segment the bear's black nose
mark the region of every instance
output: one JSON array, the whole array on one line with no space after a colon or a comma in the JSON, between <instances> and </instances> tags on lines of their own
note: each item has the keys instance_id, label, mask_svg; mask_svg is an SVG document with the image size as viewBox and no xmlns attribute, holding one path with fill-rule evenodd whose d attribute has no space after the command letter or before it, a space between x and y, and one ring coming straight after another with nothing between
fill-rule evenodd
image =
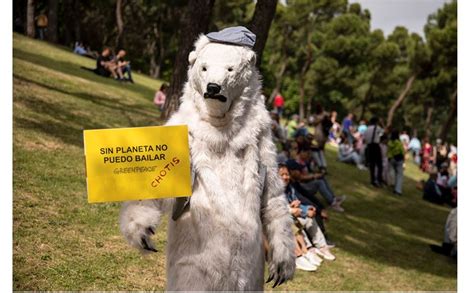
<instances>
[{"instance_id":1,"label":"bear's black nose","mask_svg":"<svg viewBox=\"0 0 474 293\"><path fill-rule=\"evenodd\" d=\"M207 86L207 93L212 96L212 95L216 95L220 93L221 88L222 87L215 83L208 83Z\"/></svg>"}]
</instances>

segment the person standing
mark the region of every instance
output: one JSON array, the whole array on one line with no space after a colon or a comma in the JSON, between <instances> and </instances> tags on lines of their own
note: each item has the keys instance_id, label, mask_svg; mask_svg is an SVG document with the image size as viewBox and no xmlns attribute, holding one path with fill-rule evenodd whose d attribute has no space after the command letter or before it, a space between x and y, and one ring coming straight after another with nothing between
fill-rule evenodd
<instances>
[{"instance_id":1,"label":"person standing","mask_svg":"<svg viewBox=\"0 0 474 293\"><path fill-rule=\"evenodd\" d=\"M404 146L399 137L399 132L396 130L392 131L390 139L387 145L387 156L389 160L391 168L394 173L394 188L393 192L397 195L402 196L403 171L404 157L405 155Z\"/></svg>"},{"instance_id":2,"label":"person standing","mask_svg":"<svg viewBox=\"0 0 474 293\"><path fill-rule=\"evenodd\" d=\"M431 144L429 142L429 138L427 137L426 136L423 140L422 151L421 149L422 155L422 159L421 163L420 168L423 172L430 172L431 166L432 149L433 149Z\"/></svg>"},{"instance_id":3,"label":"person standing","mask_svg":"<svg viewBox=\"0 0 474 293\"><path fill-rule=\"evenodd\" d=\"M367 129L366 121L363 118L360 122L359 127L358 125L357 131L362 135L364 134Z\"/></svg>"},{"instance_id":4,"label":"person standing","mask_svg":"<svg viewBox=\"0 0 474 293\"><path fill-rule=\"evenodd\" d=\"M408 131L402 131L399 138L405 148L405 152L408 148L408 146L410 139L410 138L407 132Z\"/></svg>"},{"instance_id":5,"label":"person standing","mask_svg":"<svg viewBox=\"0 0 474 293\"><path fill-rule=\"evenodd\" d=\"M351 113L349 113L344 119L342 123L342 131L345 135L351 145L353 142L353 138L352 133L353 127L353 123L352 118L353 120L353 114Z\"/></svg>"},{"instance_id":6,"label":"person standing","mask_svg":"<svg viewBox=\"0 0 474 293\"><path fill-rule=\"evenodd\" d=\"M281 118L283 114L284 108L284 99L282 95L278 92L274 99L274 108L277 112L279 117Z\"/></svg>"},{"instance_id":7,"label":"person standing","mask_svg":"<svg viewBox=\"0 0 474 293\"><path fill-rule=\"evenodd\" d=\"M438 170L441 169L441 165L447 161L448 157L448 148L446 144L442 140L438 138L437 140L436 138L436 143L433 149L432 156L433 154L433 161L438 169Z\"/></svg>"},{"instance_id":8,"label":"person standing","mask_svg":"<svg viewBox=\"0 0 474 293\"><path fill-rule=\"evenodd\" d=\"M370 180L372 185L379 188L381 184L384 183L382 176L383 169L382 162L382 158L380 146L380 137L383 135L384 131L382 127L378 126L379 119L377 117L373 117L369 122L369 125L367 129L364 134L364 141L366 145L366 160L369 165L370 175Z\"/></svg>"},{"instance_id":9,"label":"person standing","mask_svg":"<svg viewBox=\"0 0 474 293\"><path fill-rule=\"evenodd\" d=\"M325 111L320 103L317 103L315 108L314 121L313 123L314 127L314 138L318 144L318 148L322 151L324 151L326 142L327 142L329 135L331 129L333 124L330 117L328 112Z\"/></svg>"},{"instance_id":10,"label":"person standing","mask_svg":"<svg viewBox=\"0 0 474 293\"><path fill-rule=\"evenodd\" d=\"M43 10L35 19L36 21L36 25L38 33L39 38L42 40L44 40L45 33L47 29L48 23L48 19Z\"/></svg>"},{"instance_id":11,"label":"person standing","mask_svg":"<svg viewBox=\"0 0 474 293\"><path fill-rule=\"evenodd\" d=\"M421 143L419 139L418 139L416 135L413 135L408 145L408 151L412 153L412 155L413 159L418 166L419 166L421 162L420 155L421 147Z\"/></svg>"},{"instance_id":12,"label":"person standing","mask_svg":"<svg viewBox=\"0 0 474 293\"><path fill-rule=\"evenodd\" d=\"M337 113L336 111L332 111L330 115L330 120L332 124L332 126L330 130L329 137L330 142L337 146L338 145L340 141L339 141L341 129L341 125L337 122Z\"/></svg>"}]
</instances>

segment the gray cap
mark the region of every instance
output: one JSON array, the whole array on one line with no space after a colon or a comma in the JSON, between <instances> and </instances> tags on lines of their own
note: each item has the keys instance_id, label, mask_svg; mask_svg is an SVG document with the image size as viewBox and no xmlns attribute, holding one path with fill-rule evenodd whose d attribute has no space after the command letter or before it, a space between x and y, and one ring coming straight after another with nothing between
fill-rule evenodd
<instances>
[{"instance_id":1,"label":"gray cap","mask_svg":"<svg viewBox=\"0 0 474 293\"><path fill-rule=\"evenodd\" d=\"M247 46L251 48L255 45L256 35L246 28L242 26L238 26L236 27L232 27L226 28L218 32L211 32L206 35L210 40L211 42L215 42L224 43L243 46Z\"/></svg>"}]
</instances>

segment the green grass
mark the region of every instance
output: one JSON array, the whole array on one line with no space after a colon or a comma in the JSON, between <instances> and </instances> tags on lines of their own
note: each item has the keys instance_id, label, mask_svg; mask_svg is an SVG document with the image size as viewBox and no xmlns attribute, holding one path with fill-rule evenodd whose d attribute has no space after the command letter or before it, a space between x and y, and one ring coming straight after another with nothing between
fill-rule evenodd
<instances>
[{"instance_id":1,"label":"green grass","mask_svg":"<svg viewBox=\"0 0 474 293\"><path fill-rule=\"evenodd\" d=\"M13 201L14 228L13 243L13 290L163 290L165 285L165 266L166 222L155 237L159 253L144 257L127 245L120 234L117 221L120 204L87 204L82 141L82 129L159 125L159 112L152 103L153 95L161 82L142 75L135 75L136 84L120 84L110 79L102 78L80 68L80 66L94 67L94 61L71 54L68 50L14 34L13 62L14 66L13 147L14 196ZM335 149L328 148L327 155L330 175L329 180L337 194L348 194L344 214L331 213L327 227L332 239L339 245L333 250L337 257L335 262L325 262L316 273L297 271L294 279L277 289L286 290L456 290L456 265L448 258L431 253L428 245L442 241L444 221L450 209L422 202L420 192L415 189L415 181L425 177L410 163L407 167L403 197L395 197L387 190L371 188L368 184L368 173L336 161Z\"/></svg>"}]
</instances>

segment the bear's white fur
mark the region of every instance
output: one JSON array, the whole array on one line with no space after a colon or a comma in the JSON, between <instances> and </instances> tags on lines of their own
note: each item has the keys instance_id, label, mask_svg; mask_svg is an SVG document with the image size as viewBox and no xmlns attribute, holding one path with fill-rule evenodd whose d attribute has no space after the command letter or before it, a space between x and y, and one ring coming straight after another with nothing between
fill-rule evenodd
<instances>
[{"instance_id":1,"label":"bear's white fur","mask_svg":"<svg viewBox=\"0 0 474 293\"><path fill-rule=\"evenodd\" d=\"M270 117L260 96L261 84L259 74L255 66L255 54L250 48L212 42L202 34L195 43L195 50L189 54L188 81L185 85L180 107L166 125L188 124L191 160L196 176L189 210L183 213L177 222L169 218L167 254L167 290L263 290L264 280L264 261L263 234L269 241L269 274L278 283L292 278L295 267L294 240L291 229L291 218L277 169L275 148L271 138ZM150 238L158 224L162 214L171 211L175 199L128 201L123 205L120 217L120 229L131 245L145 252L144 248L154 249ZM208 82L221 85L221 94L227 98L225 102L213 99L204 99ZM259 173L259 166L266 166L266 178L259 178L264 172Z\"/></svg>"}]
</instances>

